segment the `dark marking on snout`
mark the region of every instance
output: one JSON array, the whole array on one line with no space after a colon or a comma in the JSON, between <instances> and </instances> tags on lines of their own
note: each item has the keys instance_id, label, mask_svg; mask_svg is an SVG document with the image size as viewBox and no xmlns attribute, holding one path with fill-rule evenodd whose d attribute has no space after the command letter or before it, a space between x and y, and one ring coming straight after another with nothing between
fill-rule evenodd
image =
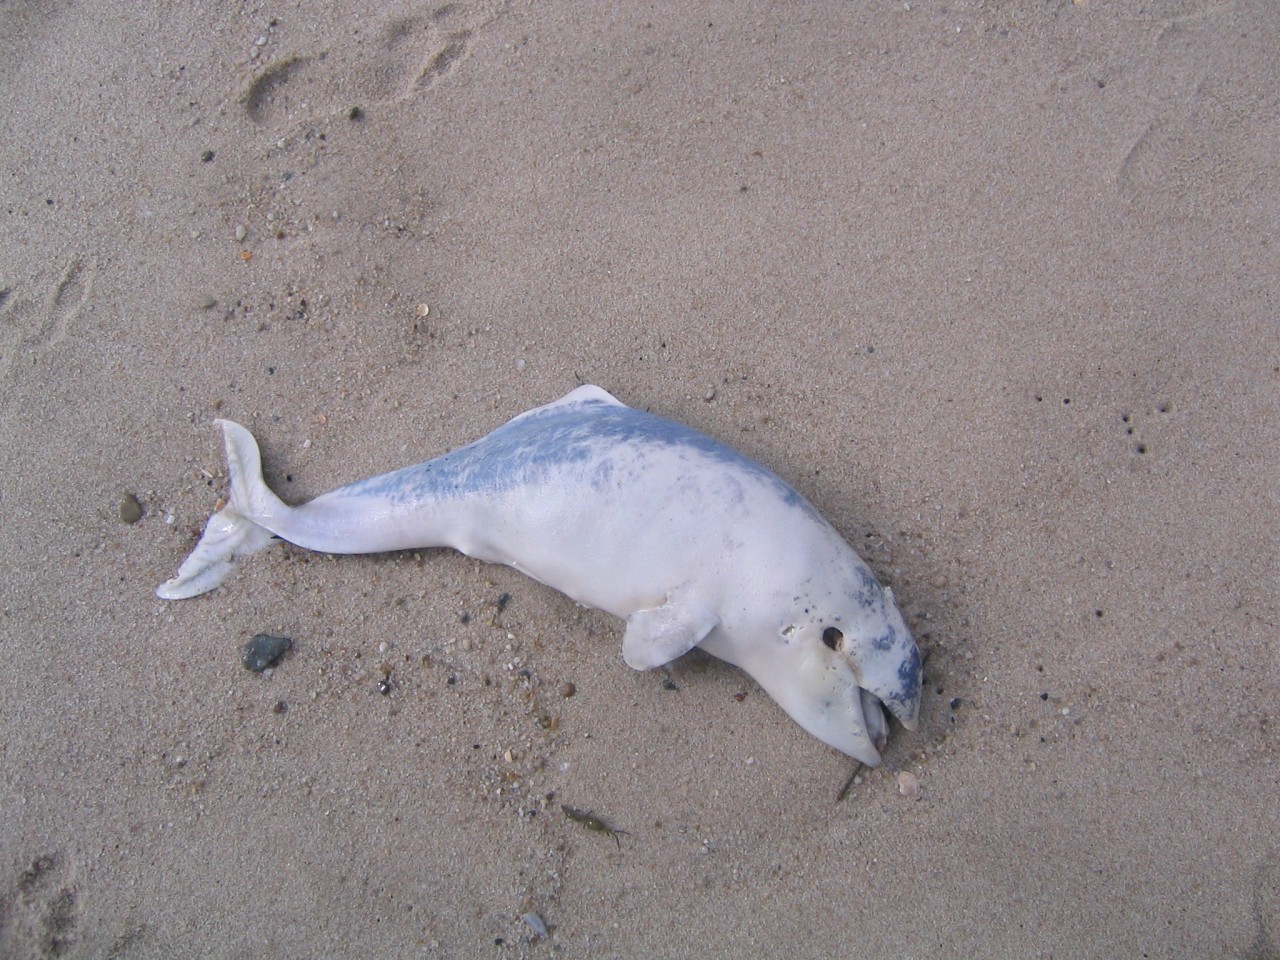
<instances>
[{"instance_id":1,"label":"dark marking on snout","mask_svg":"<svg viewBox=\"0 0 1280 960\"><path fill-rule=\"evenodd\" d=\"M860 580L860 585L856 592L858 603L864 609L868 610L884 605L884 592L881 585L870 571L866 569L858 569L858 573Z\"/></svg>"},{"instance_id":2,"label":"dark marking on snout","mask_svg":"<svg viewBox=\"0 0 1280 960\"><path fill-rule=\"evenodd\" d=\"M896 629L891 627L887 632L876 638L872 642L872 648L877 651L882 652L888 651L898 644L898 634Z\"/></svg>"},{"instance_id":3,"label":"dark marking on snout","mask_svg":"<svg viewBox=\"0 0 1280 960\"><path fill-rule=\"evenodd\" d=\"M918 696L922 672L922 665L918 649L915 645L911 645L898 669L898 678L901 689L900 693L896 699L905 704L914 702Z\"/></svg>"}]
</instances>

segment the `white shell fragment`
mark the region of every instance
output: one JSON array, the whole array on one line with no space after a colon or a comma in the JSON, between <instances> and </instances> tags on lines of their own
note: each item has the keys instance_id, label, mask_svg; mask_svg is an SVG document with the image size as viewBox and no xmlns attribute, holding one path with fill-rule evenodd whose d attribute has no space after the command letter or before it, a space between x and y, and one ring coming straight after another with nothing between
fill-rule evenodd
<instances>
[{"instance_id":1,"label":"white shell fragment","mask_svg":"<svg viewBox=\"0 0 1280 960\"><path fill-rule=\"evenodd\" d=\"M548 937L549 931L540 915L532 911L524 913L521 917L522 921L528 926L536 938L544 939Z\"/></svg>"}]
</instances>

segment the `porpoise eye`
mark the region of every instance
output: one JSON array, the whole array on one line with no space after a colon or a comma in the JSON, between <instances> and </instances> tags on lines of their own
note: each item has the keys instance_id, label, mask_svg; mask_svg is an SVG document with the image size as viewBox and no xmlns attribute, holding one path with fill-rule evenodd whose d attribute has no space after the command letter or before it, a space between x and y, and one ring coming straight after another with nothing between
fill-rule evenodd
<instances>
[{"instance_id":1,"label":"porpoise eye","mask_svg":"<svg viewBox=\"0 0 1280 960\"><path fill-rule=\"evenodd\" d=\"M833 650L837 650L840 643L843 639L843 633L838 629L834 627L828 627L823 630L822 639L823 643L829 648Z\"/></svg>"}]
</instances>

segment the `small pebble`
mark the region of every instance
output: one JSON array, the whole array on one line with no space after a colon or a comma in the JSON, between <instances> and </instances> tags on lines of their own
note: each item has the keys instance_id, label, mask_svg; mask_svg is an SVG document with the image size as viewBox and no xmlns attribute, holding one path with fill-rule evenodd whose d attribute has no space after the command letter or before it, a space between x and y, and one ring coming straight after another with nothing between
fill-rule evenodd
<instances>
[{"instance_id":1,"label":"small pebble","mask_svg":"<svg viewBox=\"0 0 1280 960\"><path fill-rule=\"evenodd\" d=\"M210 149L206 149L201 153L200 158L201 162L206 163L210 162L214 159L215 155L214 151Z\"/></svg>"},{"instance_id":2,"label":"small pebble","mask_svg":"<svg viewBox=\"0 0 1280 960\"><path fill-rule=\"evenodd\" d=\"M576 686L571 682L566 681L560 685L558 691L560 696L567 699L573 696L576 692Z\"/></svg>"},{"instance_id":3,"label":"small pebble","mask_svg":"<svg viewBox=\"0 0 1280 960\"><path fill-rule=\"evenodd\" d=\"M217 299L211 295L205 295L200 298L198 305L201 310L212 310L217 304Z\"/></svg>"},{"instance_id":4,"label":"small pebble","mask_svg":"<svg viewBox=\"0 0 1280 960\"><path fill-rule=\"evenodd\" d=\"M127 524L134 524L140 521L144 514L144 509L134 493L125 493L119 505L119 514L121 521Z\"/></svg>"},{"instance_id":5,"label":"small pebble","mask_svg":"<svg viewBox=\"0 0 1280 960\"><path fill-rule=\"evenodd\" d=\"M282 700L276 702L272 708L272 712L275 714L282 714L287 712L288 707L286 702Z\"/></svg>"},{"instance_id":6,"label":"small pebble","mask_svg":"<svg viewBox=\"0 0 1280 960\"><path fill-rule=\"evenodd\" d=\"M263 634L258 634L245 644L242 656L242 663L249 670L260 673L276 664L287 650L293 646L289 637L279 637Z\"/></svg>"},{"instance_id":7,"label":"small pebble","mask_svg":"<svg viewBox=\"0 0 1280 960\"><path fill-rule=\"evenodd\" d=\"M237 242L243 241L247 235L247 231L244 224L236 224L234 231L234 236Z\"/></svg>"},{"instance_id":8,"label":"small pebble","mask_svg":"<svg viewBox=\"0 0 1280 960\"><path fill-rule=\"evenodd\" d=\"M899 793L904 797L909 799L913 799L919 796L921 788L917 777L909 771L901 771L896 776L897 785Z\"/></svg>"}]
</instances>

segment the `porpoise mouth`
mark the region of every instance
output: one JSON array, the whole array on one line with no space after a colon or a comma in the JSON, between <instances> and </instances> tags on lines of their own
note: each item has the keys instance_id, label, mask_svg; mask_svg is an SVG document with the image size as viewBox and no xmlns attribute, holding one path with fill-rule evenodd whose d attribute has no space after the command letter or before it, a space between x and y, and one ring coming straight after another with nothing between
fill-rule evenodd
<instances>
[{"instance_id":1,"label":"porpoise mouth","mask_svg":"<svg viewBox=\"0 0 1280 960\"><path fill-rule=\"evenodd\" d=\"M881 700L869 691L863 688L859 688L864 724L869 738L878 752L883 752L888 740L888 725L884 706Z\"/></svg>"}]
</instances>

